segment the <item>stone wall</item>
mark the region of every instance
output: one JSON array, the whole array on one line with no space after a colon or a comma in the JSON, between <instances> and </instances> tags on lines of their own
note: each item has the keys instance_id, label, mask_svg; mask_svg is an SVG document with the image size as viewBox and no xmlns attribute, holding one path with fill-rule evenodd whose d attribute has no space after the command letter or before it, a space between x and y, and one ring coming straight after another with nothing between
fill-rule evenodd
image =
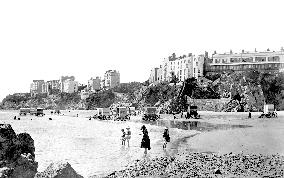
<instances>
[{"instance_id":1,"label":"stone wall","mask_svg":"<svg viewBox=\"0 0 284 178\"><path fill-rule=\"evenodd\" d=\"M189 99L188 102L191 105L195 105L197 106L199 111L213 111L217 112L222 111L222 110L227 103L230 102L230 99L225 98L223 99Z\"/></svg>"}]
</instances>

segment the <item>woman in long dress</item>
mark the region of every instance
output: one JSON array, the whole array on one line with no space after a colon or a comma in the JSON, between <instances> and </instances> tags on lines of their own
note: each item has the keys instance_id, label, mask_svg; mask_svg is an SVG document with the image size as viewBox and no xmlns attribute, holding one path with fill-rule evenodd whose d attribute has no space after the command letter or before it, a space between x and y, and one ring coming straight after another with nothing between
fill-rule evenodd
<instances>
[{"instance_id":1,"label":"woman in long dress","mask_svg":"<svg viewBox=\"0 0 284 178\"><path fill-rule=\"evenodd\" d=\"M150 140L147 129L146 128L144 124L141 128L143 135L141 143L141 148L144 148L145 149L144 154L147 154L147 149L149 150L151 149L150 144Z\"/></svg>"},{"instance_id":2,"label":"woman in long dress","mask_svg":"<svg viewBox=\"0 0 284 178\"><path fill-rule=\"evenodd\" d=\"M163 135L164 141L163 145L163 149L165 149L167 145L167 142L171 142L170 141L169 131L168 128L165 128Z\"/></svg>"}]
</instances>

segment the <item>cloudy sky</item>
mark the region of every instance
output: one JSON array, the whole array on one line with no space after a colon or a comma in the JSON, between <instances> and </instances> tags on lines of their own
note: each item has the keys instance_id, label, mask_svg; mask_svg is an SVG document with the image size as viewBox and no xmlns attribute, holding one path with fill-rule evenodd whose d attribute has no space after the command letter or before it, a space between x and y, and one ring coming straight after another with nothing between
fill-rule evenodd
<instances>
[{"instance_id":1,"label":"cloudy sky","mask_svg":"<svg viewBox=\"0 0 284 178\"><path fill-rule=\"evenodd\" d=\"M168 56L174 52L178 55L187 54L191 52L195 54L203 54L205 50L211 53L215 50L221 53L230 51L239 52L243 49L253 51L255 48L260 51L268 48L278 51L284 44L284 17L283 13L284 1L239 0L200 0L196 1L184 0L103 0L79 1L67 0L29 1L16 0L12 1L0 1L0 58L1 62L0 69L0 101L8 94L19 92L29 92L29 86L33 79L53 80L63 75L74 75L80 83L86 83L89 78L103 75L106 70L111 69L119 70L121 75L121 82L139 81L141 82L147 80L151 68L159 65L164 57Z\"/></svg>"}]
</instances>

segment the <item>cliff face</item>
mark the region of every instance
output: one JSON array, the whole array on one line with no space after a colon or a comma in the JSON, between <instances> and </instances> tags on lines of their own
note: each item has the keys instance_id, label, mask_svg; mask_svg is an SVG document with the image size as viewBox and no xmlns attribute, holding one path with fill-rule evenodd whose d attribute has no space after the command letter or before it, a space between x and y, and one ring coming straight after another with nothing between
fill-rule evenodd
<instances>
[{"instance_id":1,"label":"cliff face","mask_svg":"<svg viewBox=\"0 0 284 178\"><path fill-rule=\"evenodd\" d=\"M263 109L264 100L265 100L261 86L261 85L256 82L252 82L251 80L252 79L247 76L242 74L237 73L234 73L230 74L222 74L221 76L216 83L217 84L219 88L219 92L222 98L231 98L231 101L224 106L223 111L246 111L250 110L255 111L259 111Z\"/></svg>"},{"instance_id":2,"label":"cliff face","mask_svg":"<svg viewBox=\"0 0 284 178\"><path fill-rule=\"evenodd\" d=\"M35 152L34 142L30 135L26 133L21 133L17 135L12 128L10 124L0 124L0 177L23 178L30 178L34 177L37 171L38 164L35 161L35 157L34 150Z\"/></svg>"}]
</instances>

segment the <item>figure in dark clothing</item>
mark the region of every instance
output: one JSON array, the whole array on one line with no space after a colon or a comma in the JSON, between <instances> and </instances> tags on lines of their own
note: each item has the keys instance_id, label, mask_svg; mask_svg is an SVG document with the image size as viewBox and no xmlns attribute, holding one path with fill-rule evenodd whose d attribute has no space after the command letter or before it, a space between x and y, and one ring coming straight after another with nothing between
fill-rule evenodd
<instances>
[{"instance_id":1,"label":"figure in dark clothing","mask_svg":"<svg viewBox=\"0 0 284 178\"><path fill-rule=\"evenodd\" d=\"M251 112L249 111L248 119L249 118L251 118Z\"/></svg>"},{"instance_id":2,"label":"figure in dark clothing","mask_svg":"<svg viewBox=\"0 0 284 178\"><path fill-rule=\"evenodd\" d=\"M141 128L143 135L143 137L141 143L141 148L145 148L144 154L147 154L147 149L149 150L151 149L150 144L150 140L147 129L146 128L144 124Z\"/></svg>"},{"instance_id":3,"label":"figure in dark clothing","mask_svg":"<svg viewBox=\"0 0 284 178\"><path fill-rule=\"evenodd\" d=\"M168 128L165 128L163 135L164 141L163 145L163 149L165 149L167 145L167 142L171 142L170 141L169 131Z\"/></svg>"}]
</instances>

